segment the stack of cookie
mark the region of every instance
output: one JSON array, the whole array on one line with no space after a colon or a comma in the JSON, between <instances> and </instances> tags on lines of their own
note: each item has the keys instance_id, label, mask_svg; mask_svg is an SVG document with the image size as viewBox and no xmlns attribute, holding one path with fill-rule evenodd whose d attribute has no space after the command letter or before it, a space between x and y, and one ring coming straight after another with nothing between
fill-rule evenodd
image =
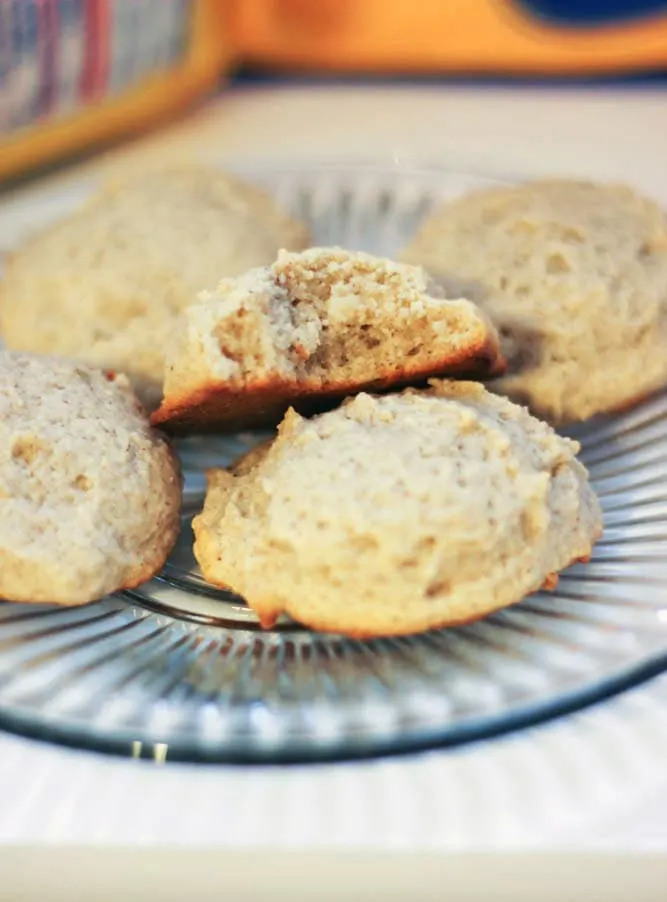
<instances>
[{"instance_id":1,"label":"stack of cookie","mask_svg":"<svg viewBox=\"0 0 667 902\"><path fill-rule=\"evenodd\" d=\"M11 512L0 549L0 594L10 598L78 603L146 578L160 568L175 538L178 512L178 468L157 428L171 433L277 425L277 435L229 468L210 471L204 511L194 520L195 554L207 581L239 592L268 627L284 612L308 626L362 637L404 634L474 619L556 583L558 571L588 556L602 529L600 509L573 441L559 436L551 427L631 404L667 381L663 341L667 312L667 220L659 207L623 187L550 181L477 193L435 210L396 263L352 250L310 247L306 227L284 216L258 191L217 172L159 173L107 193L17 254L8 267L0 307L3 334L10 348L69 357L84 365L6 351L1 404L12 405L5 441L13 469L1 489ZM121 375L109 382L89 365L126 373L153 414L151 430ZM80 440L67 440L67 467L53 449L80 428ZM96 558L86 570L85 549L93 544Z\"/></svg>"}]
</instances>

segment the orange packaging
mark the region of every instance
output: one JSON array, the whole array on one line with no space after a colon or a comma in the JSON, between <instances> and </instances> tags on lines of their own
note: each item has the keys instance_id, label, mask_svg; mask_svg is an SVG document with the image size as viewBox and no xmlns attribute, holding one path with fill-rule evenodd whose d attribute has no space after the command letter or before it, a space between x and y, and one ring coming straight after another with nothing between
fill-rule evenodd
<instances>
[{"instance_id":1,"label":"orange packaging","mask_svg":"<svg viewBox=\"0 0 667 902\"><path fill-rule=\"evenodd\" d=\"M239 0L234 7L234 40L245 60L264 65L313 70L398 71L419 73L458 72L552 75L617 73L667 67L667 2L663 0Z\"/></svg>"},{"instance_id":2,"label":"orange packaging","mask_svg":"<svg viewBox=\"0 0 667 902\"><path fill-rule=\"evenodd\" d=\"M182 109L214 88L233 62L242 62L272 68L332 71L432 73L446 72L542 75L613 74L667 67L667 0L0 0L0 181L104 141L141 130Z\"/></svg>"},{"instance_id":3,"label":"orange packaging","mask_svg":"<svg viewBox=\"0 0 667 902\"><path fill-rule=\"evenodd\" d=\"M227 0L0 0L0 180L67 154L80 151L96 143L138 131L180 109L212 89L231 61Z\"/></svg>"}]
</instances>

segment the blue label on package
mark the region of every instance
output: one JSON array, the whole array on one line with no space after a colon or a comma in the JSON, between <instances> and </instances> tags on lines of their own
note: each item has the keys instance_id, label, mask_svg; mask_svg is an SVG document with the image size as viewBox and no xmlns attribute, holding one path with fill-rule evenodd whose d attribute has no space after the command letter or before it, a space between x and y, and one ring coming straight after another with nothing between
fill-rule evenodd
<instances>
[{"instance_id":1,"label":"blue label on package","mask_svg":"<svg viewBox=\"0 0 667 902\"><path fill-rule=\"evenodd\" d=\"M516 0L520 5L528 9L532 14L544 19L551 20L559 25L578 27L612 25L624 20L645 17L661 12L667 12L667 0Z\"/></svg>"}]
</instances>

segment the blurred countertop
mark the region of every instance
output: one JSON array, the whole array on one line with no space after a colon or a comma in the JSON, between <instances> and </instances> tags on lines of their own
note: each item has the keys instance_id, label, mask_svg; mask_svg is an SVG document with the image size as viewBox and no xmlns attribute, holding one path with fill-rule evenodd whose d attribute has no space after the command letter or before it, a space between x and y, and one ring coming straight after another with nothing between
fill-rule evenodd
<instances>
[{"instance_id":1,"label":"blurred countertop","mask_svg":"<svg viewBox=\"0 0 667 902\"><path fill-rule=\"evenodd\" d=\"M252 160L306 157L330 162L362 158L384 164L394 161L405 164L433 163L463 171L519 177L574 175L604 179L623 179L666 201L667 80L616 86L577 87L439 84L403 85L394 83L364 84L279 83L253 82L230 88L179 123L101 155L54 178L66 178L96 168L148 165L174 157L214 153L222 160Z\"/></svg>"}]
</instances>

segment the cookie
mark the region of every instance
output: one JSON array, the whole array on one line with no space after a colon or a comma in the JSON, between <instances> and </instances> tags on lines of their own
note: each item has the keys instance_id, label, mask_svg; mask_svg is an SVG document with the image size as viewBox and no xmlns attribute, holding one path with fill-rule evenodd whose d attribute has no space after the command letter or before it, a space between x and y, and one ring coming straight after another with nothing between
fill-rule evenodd
<instances>
[{"instance_id":1,"label":"cookie","mask_svg":"<svg viewBox=\"0 0 667 902\"><path fill-rule=\"evenodd\" d=\"M213 425L229 429L277 423L290 405L306 413L335 404L339 398L364 388L383 389L404 385L435 375L464 373L484 376L500 365L497 334L483 313L467 299L447 299L443 291L428 279L422 269L365 254L336 248L312 248L300 253L281 252L273 266L255 269L238 278L222 280L215 291L201 294L199 303L188 308L167 358L163 403L151 421L183 430Z\"/></svg>"},{"instance_id":2,"label":"cookie","mask_svg":"<svg viewBox=\"0 0 667 902\"><path fill-rule=\"evenodd\" d=\"M297 249L309 244L305 226L283 215L268 196L254 187L216 169L178 169L134 176L121 184L103 189L89 204L22 246L9 260L1 290L0 327L7 345L13 349L56 354L127 374L149 407L156 406L161 396L165 348L179 313L195 299L198 291L216 283L222 277L240 274L252 267L272 262L281 247Z\"/></svg>"},{"instance_id":3,"label":"cookie","mask_svg":"<svg viewBox=\"0 0 667 902\"><path fill-rule=\"evenodd\" d=\"M151 427L126 378L63 360L7 351L0 353L0 496L3 514L0 520L0 597L13 601L81 604L150 579L162 566L178 534L181 484L177 460L163 437Z\"/></svg>"},{"instance_id":4,"label":"cookie","mask_svg":"<svg viewBox=\"0 0 667 902\"><path fill-rule=\"evenodd\" d=\"M628 406L662 386L667 378L667 215L654 203L624 186L553 180L481 191L445 204L427 220L402 256L407 261L425 266L432 275L465 290L480 303L499 329L502 349L509 362L507 374L492 386L554 423L567 423Z\"/></svg>"},{"instance_id":5,"label":"cookie","mask_svg":"<svg viewBox=\"0 0 667 902\"><path fill-rule=\"evenodd\" d=\"M362 637L400 635L470 621L518 601L540 587L553 588L557 573L575 560L587 558L602 529L600 507L577 456L579 446L505 398L490 393L479 383L434 380L429 389L377 396L361 393L335 410L307 420L290 410L273 442L254 451L234 469L210 471L204 510L194 519L195 553L205 579L240 593L268 628L284 613L314 629Z\"/></svg>"}]
</instances>

